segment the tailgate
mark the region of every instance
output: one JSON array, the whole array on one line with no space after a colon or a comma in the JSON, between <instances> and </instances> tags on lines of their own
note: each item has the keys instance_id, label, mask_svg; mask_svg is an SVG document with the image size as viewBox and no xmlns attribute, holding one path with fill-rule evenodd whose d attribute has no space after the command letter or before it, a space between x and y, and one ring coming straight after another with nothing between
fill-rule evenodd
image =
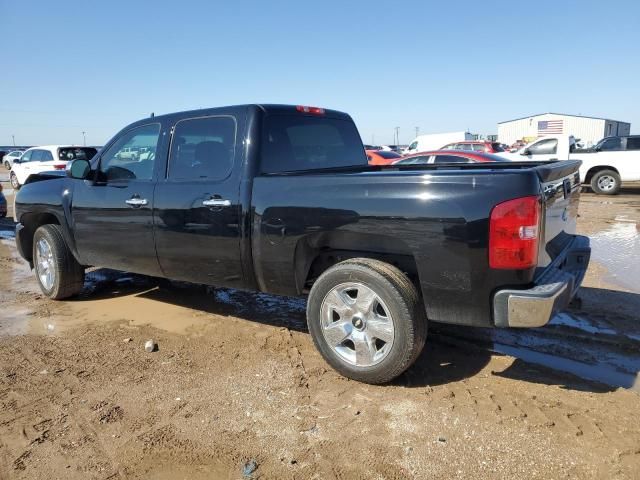
<instances>
[{"instance_id":1,"label":"tailgate","mask_svg":"<svg viewBox=\"0 0 640 480\"><path fill-rule=\"evenodd\" d=\"M543 240L540 244L538 266L543 267L547 266L556 255L560 253L571 240L576 231L580 190L581 188L579 173L580 161L572 160L551 163L535 167L536 172L540 178L544 201L544 209L542 229Z\"/></svg>"}]
</instances>

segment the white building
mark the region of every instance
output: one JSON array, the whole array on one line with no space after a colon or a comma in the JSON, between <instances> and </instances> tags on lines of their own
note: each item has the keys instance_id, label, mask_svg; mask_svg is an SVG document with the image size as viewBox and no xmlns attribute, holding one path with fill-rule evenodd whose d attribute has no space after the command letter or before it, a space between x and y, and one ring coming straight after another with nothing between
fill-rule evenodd
<instances>
[{"instance_id":1,"label":"white building","mask_svg":"<svg viewBox=\"0 0 640 480\"><path fill-rule=\"evenodd\" d=\"M594 117L553 113L545 113L498 123L498 141L510 145L519 140L523 139L527 142L542 136L558 134L565 134L572 135L587 147L596 143L605 136L614 135L630 135L630 123Z\"/></svg>"}]
</instances>

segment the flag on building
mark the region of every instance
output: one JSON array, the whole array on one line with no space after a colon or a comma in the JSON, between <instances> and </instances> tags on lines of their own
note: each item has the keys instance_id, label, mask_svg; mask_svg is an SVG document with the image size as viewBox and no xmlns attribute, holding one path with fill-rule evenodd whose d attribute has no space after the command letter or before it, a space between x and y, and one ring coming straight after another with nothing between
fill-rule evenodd
<instances>
[{"instance_id":1,"label":"flag on building","mask_svg":"<svg viewBox=\"0 0 640 480\"><path fill-rule=\"evenodd\" d=\"M538 121L538 136L552 135L557 134L563 134L563 120L546 120L544 121Z\"/></svg>"}]
</instances>

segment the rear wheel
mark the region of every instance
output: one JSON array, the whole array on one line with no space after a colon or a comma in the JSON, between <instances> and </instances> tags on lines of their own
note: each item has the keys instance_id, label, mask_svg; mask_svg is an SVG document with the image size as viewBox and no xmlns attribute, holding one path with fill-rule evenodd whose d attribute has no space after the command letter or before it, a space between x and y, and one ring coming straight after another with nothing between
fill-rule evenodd
<instances>
[{"instance_id":1,"label":"rear wheel","mask_svg":"<svg viewBox=\"0 0 640 480\"><path fill-rule=\"evenodd\" d=\"M43 225L35 231L33 244L33 260L37 280L43 293L50 298L57 300L67 298L80 292L84 284L84 269L77 261L66 244L59 225Z\"/></svg>"},{"instance_id":2,"label":"rear wheel","mask_svg":"<svg viewBox=\"0 0 640 480\"><path fill-rule=\"evenodd\" d=\"M594 174L591 180L591 187L595 194L604 194L613 195L618 193L621 186L621 182L619 174L612 170L600 170Z\"/></svg>"},{"instance_id":3,"label":"rear wheel","mask_svg":"<svg viewBox=\"0 0 640 480\"><path fill-rule=\"evenodd\" d=\"M10 181L13 188L14 189L16 190L20 188L20 184L16 175L15 172L11 172L10 175Z\"/></svg>"},{"instance_id":4,"label":"rear wheel","mask_svg":"<svg viewBox=\"0 0 640 480\"><path fill-rule=\"evenodd\" d=\"M426 339L427 324L423 306L415 286L400 270L386 263L376 260L362 258L344 261L325 271L313 285L308 299L307 318L309 329L316 346L326 361L336 370L345 376L363 382L375 384L388 382L402 373L413 363L422 350Z\"/></svg>"}]
</instances>

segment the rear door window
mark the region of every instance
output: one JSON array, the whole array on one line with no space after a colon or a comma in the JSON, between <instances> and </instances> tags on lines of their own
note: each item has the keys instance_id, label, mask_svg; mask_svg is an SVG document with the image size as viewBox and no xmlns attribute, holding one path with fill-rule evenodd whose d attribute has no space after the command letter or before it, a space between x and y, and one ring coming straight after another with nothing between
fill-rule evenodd
<instances>
[{"instance_id":1,"label":"rear door window","mask_svg":"<svg viewBox=\"0 0 640 480\"><path fill-rule=\"evenodd\" d=\"M69 161L77 159L90 160L97 152L96 148L88 147L67 147L65 148L60 148L58 154L59 159L63 161Z\"/></svg>"},{"instance_id":2,"label":"rear door window","mask_svg":"<svg viewBox=\"0 0 640 480\"><path fill-rule=\"evenodd\" d=\"M41 161L52 161L54 160L53 156L50 151L46 150L42 150L41 159Z\"/></svg>"},{"instance_id":3,"label":"rear door window","mask_svg":"<svg viewBox=\"0 0 640 480\"><path fill-rule=\"evenodd\" d=\"M353 122L345 119L302 115L270 115L265 118L261 149L261 169L263 173L271 173L367 165L367 161L360 136Z\"/></svg>"},{"instance_id":4,"label":"rear door window","mask_svg":"<svg viewBox=\"0 0 640 480\"><path fill-rule=\"evenodd\" d=\"M627 144L626 149L629 150L640 150L640 137L628 137L627 140Z\"/></svg>"},{"instance_id":5,"label":"rear door window","mask_svg":"<svg viewBox=\"0 0 640 480\"><path fill-rule=\"evenodd\" d=\"M30 161L35 162L42 161L43 155L44 152L41 150L33 150L32 153Z\"/></svg>"},{"instance_id":6,"label":"rear door window","mask_svg":"<svg viewBox=\"0 0 640 480\"><path fill-rule=\"evenodd\" d=\"M484 144L472 144L472 150L480 152L485 152L486 148Z\"/></svg>"},{"instance_id":7,"label":"rear door window","mask_svg":"<svg viewBox=\"0 0 640 480\"><path fill-rule=\"evenodd\" d=\"M172 141L169 162L168 178L174 180L191 180L196 179L221 180L227 177L232 170L235 154L236 132L236 123L234 118L229 116L218 116L180 120L175 126Z\"/></svg>"}]
</instances>

